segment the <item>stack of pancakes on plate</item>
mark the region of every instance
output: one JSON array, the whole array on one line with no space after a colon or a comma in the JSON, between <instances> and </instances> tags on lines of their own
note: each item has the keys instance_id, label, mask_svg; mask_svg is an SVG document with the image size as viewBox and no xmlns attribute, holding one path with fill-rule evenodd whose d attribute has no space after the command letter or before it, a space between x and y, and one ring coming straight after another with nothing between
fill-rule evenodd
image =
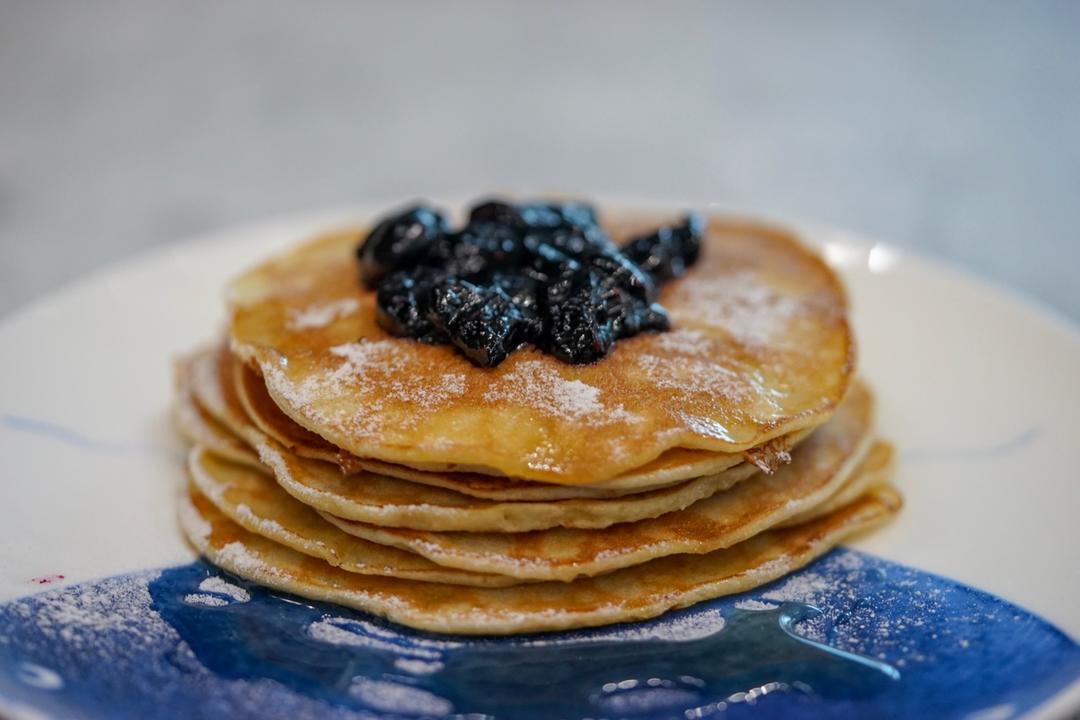
<instances>
[{"instance_id":1,"label":"stack of pancakes on plate","mask_svg":"<svg viewBox=\"0 0 1080 720\"><path fill-rule=\"evenodd\" d=\"M669 609L759 586L809 562L842 540L895 514L902 500L889 483L893 449L873 436L873 395L854 378L855 356L842 286L823 262L788 233L774 228L710 217L700 260L682 277L665 285L658 300L671 316L672 330L621 340L609 355L590 365L569 365L526 345L494 369L476 367L448 347L389 336L375 323L374 294L359 283L355 252L364 228L345 228L313 239L235 279L228 288L229 327L225 341L178 361L176 423L192 447L180 520L189 539L211 562L239 576L305 597L348 605L414 627L437 632L495 634L565 629L652 617ZM618 239L656 220L623 213L609 230Z\"/></svg>"}]
</instances>

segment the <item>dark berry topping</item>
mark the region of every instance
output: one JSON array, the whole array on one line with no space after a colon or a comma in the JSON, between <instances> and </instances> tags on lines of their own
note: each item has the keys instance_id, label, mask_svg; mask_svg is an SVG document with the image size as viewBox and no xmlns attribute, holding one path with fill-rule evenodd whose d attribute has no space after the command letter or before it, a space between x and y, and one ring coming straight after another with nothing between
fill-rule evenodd
<instances>
[{"instance_id":1,"label":"dark berry topping","mask_svg":"<svg viewBox=\"0 0 1080 720\"><path fill-rule=\"evenodd\" d=\"M358 250L362 279L370 287L376 287L382 279L395 270L412 265L425 255L433 242L444 235L447 229L445 221L441 215L424 206L415 206L382 220L371 232Z\"/></svg>"},{"instance_id":2,"label":"dark berry topping","mask_svg":"<svg viewBox=\"0 0 1080 720\"><path fill-rule=\"evenodd\" d=\"M688 267L697 260L704 234L704 221L700 215L692 212L679 225L662 227L653 233L633 240L622 249L625 255L639 266L659 283L682 275Z\"/></svg>"},{"instance_id":3,"label":"dark berry topping","mask_svg":"<svg viewBox=\"0 0 1080 720\"><path fill-rule=\"evenodd\" d=\"M679 225L663 227L618 248L599 225L595 210L585 203L512 203L493 198L472 207L466 226L452 232L440 214L424 206L415 206L381 220L358 250L363 282L377 289L377 320L389 333L431 343L451 344L477 366L496 366L521 345L531 343L567 363L586 363L605 357L617 340L646 331L666 331L671 325L665 310L655 302L658 285L682 274L698 258L704 233L703 218L691 213Z\"/></svg>"},{"instance_id":4,"label":"dark berry topping","mask_svg":"<svg viewBox=\"0 0 1080 720\"><path fill-rule=\"evenodd\" d=\"M377 296L377 320L382 327L394 335L411 337L425 342L436 343L445 342L445 336L441 334L429 320L429 312L431 293L436 280L435 273L423 272L398 271L386 277L378 287Z\"/></svg>"},{"instance_id":5,"label":"dark berry topping","mask_svg":"<svg viewBox=\"0 0 1080 720\"><path fill-rule=\"evenodd\" d=\"M429 315L433 325L463 354L477 366L496 366L526 340L527 324L521 312L507 293L496 285L481 286L456 278L445 278L433 287Z\"/></svg>"}]
</instances>

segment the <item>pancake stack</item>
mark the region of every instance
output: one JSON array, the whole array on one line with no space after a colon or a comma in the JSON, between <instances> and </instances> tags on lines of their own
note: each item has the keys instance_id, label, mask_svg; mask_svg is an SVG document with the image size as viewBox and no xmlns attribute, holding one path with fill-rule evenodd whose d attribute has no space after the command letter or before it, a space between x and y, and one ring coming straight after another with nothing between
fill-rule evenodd
<instances>
[{"instance_id":1,"label":"pancake stack","mask_svg":"<svg viewBox=\"0 0 1080 720\"><path fill-rule=\"evenodd\" d=\"M177 361L176 426L190 442L189 485L181 500L181 525L193 545L213 563L238 576L304 597L347 605L421 630L466 634L504 634L568 629L653 617L670 609L769 583L897 512L902 500L890 484L893 449L873 435L873 394L854 377L854 352L843 289L827 266L786 231L710 217L701 258L684 276L664 286L659 301L671 317L672 330L620 340L611 354L589 365L569 365L526 345L495 368L476 367L447 347L390 336L375 322L374 293L358 283L355 251L366 229L344 228L315 238L239 277L228 287L228 337ZM627 237L656 219L622 214L607 228L614 238Z\"/></svg>"}]
</instances>

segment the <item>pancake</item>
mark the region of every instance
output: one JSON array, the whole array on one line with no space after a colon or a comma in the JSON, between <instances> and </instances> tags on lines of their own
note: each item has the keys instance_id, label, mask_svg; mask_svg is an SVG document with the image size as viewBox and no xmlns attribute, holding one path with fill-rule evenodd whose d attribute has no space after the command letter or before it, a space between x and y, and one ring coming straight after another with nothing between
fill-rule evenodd
<instances>
[{"instance_id":1,"label":"pancake","mask_svg":"<svg viewBox=\"0 0 1080 720\"><path fill-rule=\"evenodd\" d=\"M520 533L557 527L580 528L599 528L651 518L682 509L733 486L756 473L757 467L744 464L721 473L653 491L611 498L579 498L542 502L484 500L437 487L427 486L366 472L343 477L335 466L319 461L303 459L287 451L267 436L255 446L260 460L271 469L279 484L296 499L319 510L345 519L389 527L441 532L447 531Z\"/></svg>"},{"instance_id":2,"label":"pancake","mask_svg":"<svg viewBox=\"0 0 1080 720\"><path fill-rule=\"evenodd\" d=\"M190 452L188 466L192 500L198 507L208 502L231 520L247 530L301 553L324 560L331 565L353 573L396 577L419 581L487 587L498 587L520 584L521 580L498 575L482 574L445 568L412 553L365 541L346 534L325 521L313 510L291 498L270 477L243 466L215 457L202 448L196 447Z\"/></svg>"},{"instance_id":3,"label":"pancake","mask_svg":"<svg viewBox=\"0 0 1080 720\"><path fill-rule=\"evenodd\" d=\"M426 469L450 467L564 485L601 485L678 447L737 454L784 435L820 424L844 396L855 364L842 287L827 266L786 231L711 217L701 258L683 277L665 285L658 299L670 314L674 330L621 340L608 357L590 365L567 365L532 348L521 349L496 368L477 368L450 348L390 336L375 323L374 293L360 286L354 254L364 229L347 228L328 233L269 261L231 282L228 291L232 351L258 369L275 404L297 423L355 456ZM637 217L636 223L656 225L655 218ZM633 224L636 219L623 215L619 222Z\"/></svg>"},{"instance_id":4,"label":"pancake","mask_svg":"<svg viewBox=\"0 0 1080 720\"><path fill-rule=\"evenodd\" d=\"M645 619L710 598L741 592L761 585L805 565L851 535L883 522L900 508L901 498L893 489L880 488L845 507L809 523L785 529L764 532L733 547L702 555L673 555L608 575L565 583L544 583L502 588L478 588L351 574L242 529L207 502L196 504L189 494L182 499L181 524L193 545L214 564L241 577L301 597L341 604L422 630L441 633L474 634L506 634L560 630Z\"/></svg>"},{"instance_id":5,"label":"pancake","mask_svg":"<svg viewBox=\"0 0 1080 720\"><path fill-rule=\"evenodd\" d=\"M218 382L233 385L233 393L240 401L249 420L267 435L291 452L301 457L336 464L344 474L352 474L362 470L453 490L477 497L494 500L533 501L559 500L580 497L614 497L662 487L686 480L720 473L748 461L769 473L790 460L789 451L809 433L807 429L783 436L744 453L723 453L677 448L666 451L658 458L607 482L601 487L555 485L524 481L478 473L458 472L448 467L423 470L403 465L356 457L337 448L321 437L296 423L280 410L269 395L262 378L251 368L222 350L217 362L225 375Z\"/></svg>"},{"instance_id":6,"label":"pancake","mask_svg":"<svg viewBox=\"0 0 1080 720\"><path fill-rule=\"evenodd\" d=\"M196 401L221 425L228 428L236 438L248 445L254 453L254 446L262 435L248 417L232 383L221 383L221 371L230 366L229 356L223 352L220 346L202 348L192 353L187 360L188 381Z\"/></svg>"},{"instance_id":7,"label":"pancake","mask_svg":"<svg viewBox=\"0 0 1080 720\"><path fill-rule=\"evenodd\" d=\"M223 351L221 357L228 363L234 391L251 423L285 448L301 457L336 464L345 475L362 470L457 491L475 497L493 500L547 501L583 497L612 497L638 492L639 487L629 489L564 486L524 481L485 474L455 471L447 467L423 470L403 465L356 457L337 448L319 436L296 423L281 411L270 397L259 374ZM715 463L721 472L740 462L741 458L726 457ZM661 478L654 485L671 484ZM228 383L223 377L220 382Z\"/></svg>"},{"instance_id":8,"label":"pancake","mask_svg":"<svg viewBox=\"0 0 1080 720\"><path fill-rule=\"evenodd\" d=\"M624 568L666 555L709 552L738 543L825 501L847 482L871 447L872 400L866 388L856 385L834 417L814 434L796 452L792 463L770 476L758 475L686 508L651 519L594 530L560 528L524 533L488 532L436 532L383 527L344 519L323 513L326 519L357 537L415 552L441 565L478 572L502 574L524 579L568 581Z\"/></svg>"},{"instance_id":9,"label":"pancake","mask_svg":"<svg viewBox=\"0 0 1080 720\"><path fill-rule=\"evenodd\" d=\"M891 479L895 468L895 451L890 443L878 441L873 446L849 481L842 486L836 493L818 505L795 515L778 524L778 527L787 527L809 521L830 513L851 502L868 491L874 486L886 483Z\"/></svg>"},{"instance_id":10,"label":"pancake","mask_svg":"<svg viewBox=\"0 0 1080 720\"><path fill-rule=\"evenodd\" d=\"M261 377L251 368L238 360L225 348L220 348L217 353L218 381L221 385L231 385L247 416L248 420L263 432L289 450L303 457L337 464L343 473L350 474L359 468L360 459L342 450L315 433L296 423L279 409L267 393Z\"/></svg>"},{"instance_id":11,"label":"pancake","mask_svg":"<svg viewBox=\"0 0 1080 720\"><path fill-rule=\"evenodd\" d=\"M652 491L612 498L582 498L544 502L510 502L479 499L441 488L362 471L345 477L334 464L304 459L289 452L228 408L228 390L200 394L253 445L258 454L254 464L265 472L272 472L280 485L298 500L313 507L351 519L395 527L411 527L440 531L453 530L519 532L558 526L595 528L652 517L684 508L701 499L726 489L757 472L757 467L745 463L719 474ZM205 354L196 357L191 366L209 365L211 358ZM200 437L215 435L208 428L194 434ZM197 371L192 374L202 384L202 373ZM225 432L223 440L234 440Z\"/></svg>"},{"instance_id":12,"label":"pancake","mask_svg":"<svg viewBox=\"0 0 1080 720\"><path fill-rule=\"evenodd\" d=\"M185 358L177 361L175 371L176 396L174 400L172 413L175 426L182 437L192 444L204 446L220 456L251 467L263 468L258 457L251 447L236 436L197 402L192 390L192 360Z\"/></svg>"}]
</instances>

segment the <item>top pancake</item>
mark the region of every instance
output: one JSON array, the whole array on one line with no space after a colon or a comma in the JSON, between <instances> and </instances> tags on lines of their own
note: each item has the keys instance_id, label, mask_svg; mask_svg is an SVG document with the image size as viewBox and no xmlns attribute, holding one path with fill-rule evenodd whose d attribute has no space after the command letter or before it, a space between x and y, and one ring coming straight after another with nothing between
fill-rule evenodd
<instances>
[{"instance_id":1,"label":"top pancake","mask_svg":"<svg viewBox=\"0 0 1080 720\"><path fill-rule=\"evenodd\" d=\"M673 447L737 454L776 437L821 423L844 395L852 375L854 351L842 288L826 265L788 233L771 228L710 217L701 259L685 276L664 286L659 299L672 318L672 331L620 340L610 355L590 365L568 365L527 346L493 369L475 367L448 346L429 345L388 335L375 322L374 293L362 288L354 255L364 229L351 227L323 235L238 277L229 288L232 350L259 370L275 403L294 420L352 455L420 467L429 464L565 485L597 485L649 462ZM620 217L615 237L657 226L666 218Z\"/></svg>"}]
</instances>

